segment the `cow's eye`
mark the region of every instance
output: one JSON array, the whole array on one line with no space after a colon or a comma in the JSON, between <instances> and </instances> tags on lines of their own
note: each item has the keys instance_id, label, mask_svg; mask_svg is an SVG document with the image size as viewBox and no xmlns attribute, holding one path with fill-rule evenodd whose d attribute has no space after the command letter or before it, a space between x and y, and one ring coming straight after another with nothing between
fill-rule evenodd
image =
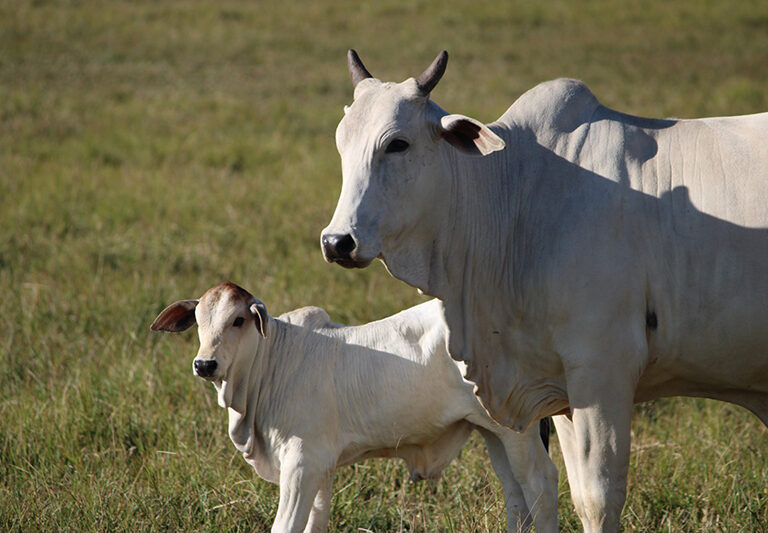
<instances>
[{"instance_id":1,"label":"cow's eye","mask_svg":"<svg viewBox=\"0 0 768 533\"><path fill-rule=\"evenodd\" d=\"M392 153L403 152L409 148L409 143L404 140L400 139L396 139L391 141L386 148L385 153Z\"/></svg>"},{"instance_id":2,"label":"cow's eye","mask_svg":"<svg viewBox=\"0 0 768 533\"><path fill-rule=\"evenodd\" d=\"M238 328L242 326L244 322L244 318L242 317L237 317L234 322L233 325L233 327L237 327Z\"/></svg>"}]
</instances>

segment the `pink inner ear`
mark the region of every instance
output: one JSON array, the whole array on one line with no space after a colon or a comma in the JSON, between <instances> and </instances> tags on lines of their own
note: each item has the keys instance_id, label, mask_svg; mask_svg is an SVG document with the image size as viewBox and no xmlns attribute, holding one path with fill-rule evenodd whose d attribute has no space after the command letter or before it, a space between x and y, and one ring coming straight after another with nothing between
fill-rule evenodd
<instances>
[{"instance_id":1,"label":"pink inner ear","mask_svg":"<svg viewBox=\"0 0 768 533\"><path fill-rule=\"evenodd\" d=\"M262 336L262 337L266 338L266 328L267 316L266 309L261 305L254 303L250 306L250 311L254 316L255 326L257 330Z\"/></svg>"},{"instance_id":2,"label":"pink inner ear","mask_svg":"<svg viewBox=\"0 0 768 533\"><path fill-rule=\"evenodd\" d=\"M454 118L449 120L447 125L442 131L442 137L453 146L465 153L472 155L486 155L505 147L504 142L493 134L493 132L486 127L472 120L465 118Z\"/></svg>"},{"instance_id":3,"label":"pink inner ear","mask_svg":"<svg viewBox=\"0 0 768 533\"><path fill-rule=\"evenodd\" d=\"M482 130L481 126L471 121L463 119L460 119L453 122L451 125L450 131L473 140L480 137Z\"/></svg>"},{"instance_id":4,"label":"pink inner ear","mask_svg":"<svg viewBox=\"0 0 768 533\"><path fill-rule=\"evenodd\" d=\"M481 127L468 120L460 119L451 122L449 128L442 131L442 137L453 146L465 152L474 153L480 153L475 141L480 137Z\"/></svg>"},{"instance_id":5,"label":"pink inner ear","mask_svg":"<svg viewBox=\"0 0 768 533\"><path fill-rule=\"evenodd\" d=\"M168 307L160 313L151 326L152 330L156 331L160 330L163 331L178 332L183 331L194 325L196 321L194 312L197 304L197 300L186 300L177 302Z\"/></svg>"}]
</instances>

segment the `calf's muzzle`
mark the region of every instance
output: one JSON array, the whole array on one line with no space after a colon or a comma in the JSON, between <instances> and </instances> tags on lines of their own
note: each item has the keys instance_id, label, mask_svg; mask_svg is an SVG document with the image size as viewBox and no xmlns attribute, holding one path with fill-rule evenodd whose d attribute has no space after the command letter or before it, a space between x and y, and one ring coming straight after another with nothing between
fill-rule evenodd
<instances>
[{"instance_id":1,"label":"calf's muzzle","mask_svg":"<svg viewBox=\"0 0 768 533\"><path fill-rule=\"evenodd\" d=\"M194 366L195 374L201 377L208 378L213 376L216 370L217 366L217 362L214 360L194 360Z\"/></svg>"}]
</instances>

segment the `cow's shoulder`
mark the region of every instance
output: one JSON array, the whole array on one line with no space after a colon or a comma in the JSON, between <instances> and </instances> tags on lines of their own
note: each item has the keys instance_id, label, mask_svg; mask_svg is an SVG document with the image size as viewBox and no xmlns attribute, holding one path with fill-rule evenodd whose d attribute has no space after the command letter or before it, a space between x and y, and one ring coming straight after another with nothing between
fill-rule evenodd
<instances>
[{"instance_id":1,"label":"cow's shoulder","mask_svg":"<svg viewBox=\"0 0 768 533\"><path fill-rule=\"evenodd\" d=\"M313 329L324 328L334 328L342 326L331 321L330 317L324 309L314 306L306 306L286 313L280 316L280 319L288 323Z\"/></svg>"},{"instance_id":2,"label":"cow's shoulder","mask_svg":"<svg viewBox=\"0 0 768 533\"><path fill-rule=\"evenodd\" d=\"M584 122L589 122L593 115L601 106L598 100L586 84L578 80L565 78L561 78L541 83L526 92L510 107L501 120L530 126L535 129L546 128L566 133L571 132Z\"/></svg>"}]
</instances>

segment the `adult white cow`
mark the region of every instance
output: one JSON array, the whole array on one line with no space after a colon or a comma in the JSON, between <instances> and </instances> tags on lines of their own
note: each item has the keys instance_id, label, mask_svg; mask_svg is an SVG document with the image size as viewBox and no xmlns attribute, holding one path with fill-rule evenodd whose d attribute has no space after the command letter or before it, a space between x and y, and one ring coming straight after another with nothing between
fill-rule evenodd
<instances>
[{"instance_id":1,"label":"adult white cow","mask_svg":"<svg viewBox=\"0 0 768 533\"><path fill-rule=\"evenodd\" d=\"M494 419L521 431L541 417L571 410L572 420L556 417L575 507L587 531L616 531L625 498L630 445L630 416L633 402L676 395L715 398L747 407L768 425L768 114L691 120L657 120L634 117L604 108L582 82L564 79L543 83L521 96L498 121L487 126L473 119L447 113L428 98L447 65L444 51L419 78L386 84L370 76L354 51L349 52L349 66L355 86L354 97L335 133L342 162L343 184L336 212L321 238L325 258L346 267L363 267L380 257L392 275L443 301L451 356L468 363L467 378L476 383L476 392Z\"/></svg>"},{"instance_id":2,"label":"adult white cow","mask_svg":"<svg viewBox=\"0 0 768 533\"><path fill-rule=\"evenodd\" d=\"M472 392L472 385L463 379L460 367L446 353L445 326L438 301L430 301L379 321L352 328L332 323L324 310L308 306L271 318L262 302L237 285L228 282L211 288L198 300L179 301L166 308L151 325L153 330L182 331L197 323L201 347L193 364L195 374L215 384L220 406L228 410L230 439L263 479L280 484L280 500L272 532L325 532L329 522L332 484L335 468L371 457L398 457L405 460L414 481L436 477L457 455L473 430L478 430L484 437L494 470L504 487L508 532L529 531L534 523L538 532L557 532L557 472L536 429L520 435L490 419Z\"/></svg>"}]
</instances>

